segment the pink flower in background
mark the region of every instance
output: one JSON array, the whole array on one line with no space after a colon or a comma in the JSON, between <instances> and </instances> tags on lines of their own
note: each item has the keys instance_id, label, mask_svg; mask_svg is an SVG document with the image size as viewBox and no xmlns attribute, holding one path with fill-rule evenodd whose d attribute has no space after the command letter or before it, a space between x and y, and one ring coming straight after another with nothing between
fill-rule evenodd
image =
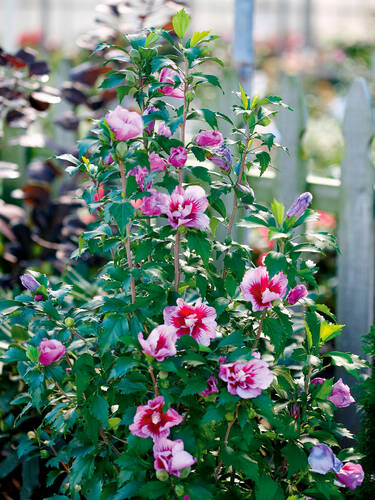
<instances>
[{"instance_id":1,"label":"pink flower in background","mask_svg":"<svg viewBox=\"0 0 375 500\"><path fill-rule=\"evenodd\" d=\"M115 133L115 138L118 140L126 140L135 138L141 136L143 132L144 126L143 120L141 116L137 112L133 112L119 105L114 109L114 110L106 114L105 117L110 127Z\"/></svg>"},{"instance_id":2,"label":"pink flower in background","mask_svg":"<svg viewBox=\"0 0 375 500\"><path fill-rule=\"evenodd\" d=\"M147 183L145 187L144 181L147 176L149 173L147 167L142 167L138 165L138 166L133 169L129 171L129 175L134 175L139 189L142 191L149 190L152 186L152 181L148 182Z\"/></svg>"},{"instance_id":3,"label":"pink flower in background","mask_svg":"<svg viewBox=\"0 0 375 500\"><path fill-rule=\"evenodd\" d=\"M55 339L50 339L44 338L38 346L38 350L41 351L39 358L39 362L45 366L47 366L53 363L58 361L62 358L66 351L65 346L59 341Z\"/></svg>"},{"instance_id":4,"label":"pink flower in background","mask_svg":"<svg viewBox=\"0 0 375 500\"><path fill-rule=\"evenodd\" d=\"M177 83L178 79L182 82L183 76L181 73L170 68L163 68L160 73L159 81L162 83L168 83L173 85L168 85L160 87L159 91L166 96L180 98L184 98L184 92L182 84L181 84L174 89L174 85Z\"/></svg>"},{"instance_id":5,"label":"pink flower in background","mask_svg":"<svg viewBox=\"0 0 375 500\"><path fill-rule=\"evenodd\" d=\"M225 144L221 143L218 147L215 147L212 151L213 154L208 156L208 157L214 164L218 166L227 173L231 171L232 165L232 156L230 150Z\"/></svg>"},{"instance_id":6,"label":"pink flower in background","mask_svg":"<svg viewBox=\"0 0 375 500\"><path fill-rule=\"evenodd\" d=\"M97 202L103 199L104 197L104 189L100 184L97 191L98 192L94 194L94 201Z\"/></svg>"},{"instance_id":7,"label":"pink flower in background","mask_svg":"<svg viewBox=\"0 0 375 500\"><path fill-rule=\"evenodd\" d=\"M143 200L141 199L137 199L135 200L131 200L129 201L131 205L132 205L135 210L136 208L136 210L142 206Z\"/></svg>"},{"instance_id":8,"label":"pink flower in background","mask_svg":"<svg viewBox=\"0 0 375 500\"><path fill-rule=\"evenodd\" d=\"M174 409L169 408L165 414L163 411L164 400L163 396L159 396L154 399L148 401L147 405L142 405L138 406L134 419L134 422L129 427L131 434L144 438L151 437L155 440L169 435L171 427L175 426L181 423L183 419Z\"/></svg>"},{"instance_id":9,"label":"pink flower in background","mask_svg":"<svg viewBox=\"0 0 375 500\"><path fill-rule=\"evenodd\" d=\"M170 138L172 135L171 129L164 123L166 122L161 122L158 127L157 132L157 134L165 137Z\"/></svg>"},{"instance_id":10,"label":"pink flower in background","mask_svg":"<svg viewBox=\"0 0 375 500\"><path fill-rule=\"evenodd\" d=\"M326 380L325 378L319 377L315 377L315 378L311 380L311 384L315 386L316 388L317 384L323 384Z\"/></svg>"},{"instance_id":11,"label":"pink flower in background","mask_svg":"<svg viewBox=\"0 0 375 500\"><path fill-rule=\"evenodd\" d=\"M149 154L149 158L150 168L151 172L162 171L166 169L167 161L164 159L156 153L154 152L153 152Z\"/></svg>"},{"instance_id":12,"label":"pink flower in background","mask_svg":"<svg viewBox=\"0 0 375 500\"><path fill-rule=\"evenodd\" d=\"M155 470L164 470L173 475L179 477L180 471L193 465L197 460L189 453L184 450L184 444L182 440L173 441L165 438L163 438L156 441L153 448L154 458L155 458L154 465Z\"/></svg>"},{"instance_id":13,"label":"pink flower in background","mask_svg":"<svg viewBox=\"0 0 375 500\"><path fill-rule=\"evenodd\" d=\"M319 227L318 228L322 227L327 229L332 230L336 227L336 220L335 216L329 213L322 210L316 210L316 211L319 215L318 219L312 222L313 227L315 228Z\"/></svg>"},{"instance_id":14,"label":"pink flower in background","mask_svg":"<svg viewBox=\"0 0 375 500\"><path fill-rule=\"evenodd\" d=\"M217 380L214 375L211 375L207 381L207 388L200 394L204 397L205 397L211 394L220 392L219 391L217 385Z\"/></svg>"},{"instance_id":15,"label":"pink flower in background","mask_svg":"<svg viewBox=\"0 0 375 500\"><path fill-rule=\"evenodd\" d=\"M208 206L208 201L204 189L199 186L190 186L185 190L178 185L174 190L171 195L167 197L165 205L162 206L162 211L168 218L169 222L174 229L181 225L203 229L207 228L209 224L209 217L204 213Z\"/></svg>"},{"instance_id":16,"label":"pink flower in background","mask_svg":"<svg viewBox=\"0 0 375 500\"><path fill-rule=\"evenodd\" d=\"M163 361L167 357L176 355L176 344L177 336L175 328L173 326L161 325L151 331L150 335L145 340L142 333L138 333L138 340L142 347L143 352L153 357L158 361Z\"/></svg>"},{"instance_id":17,"label":"pink flower in background","mask_svg":"<svg viewBox=\"0 0 375 500\"><path fill-rule=\"evenodd\" d=\"M210 146L217 146L223 142L223 137L220 131L209 130L207 131L203 131L198 134L194 140L196 144L203 147Z\"/></svg>"},{"instance_id":18,"label":"pink flower in background","mask_svg":"<svg viewBox=\"0 0 375 500\"><path fill-rule=\"evenodd\" d=\"M262 390L267 389L272 383L274 376L265 361L256 358L246 362L234 362L220 365L219 372L219 377L225 382L227 382L228 391L230 394L237 395L243 399L255 398L261 394Z\"/></svg>"},{"instance_id":19,"label":"pink flower in background","mask_svg":"<svg viewBox=\"0 0 375 500\"><path fill-rule=\"evenodd\" d=\"M272 302L283 298L286 292L288 281L284 273L280 272L273 276L270 281L269 276L266 266L261 266L256 268L248 270L245 274L243 278L240 286L242 294L244 300L252 302L253 311L260 311L272 306Z\"/></svg>"},{"instance_id":20,"label":"pink flower in background","mask_svg":"<svg viewBox=\"0 0 375 500\"><path fill-rule=\"evenodd\" d=\"M178 148L171 148L170 150L170 154L168 160L169 163L176 167L180 167L184 165L186 163L187 159L187 150L181 146L176 147Z\"/></svg>"},{"instance_id":21,"label":"pink flower in background","mask_svg":"<svg viewBox=\"0 0 375 500\"><path fill-rule=\"evenodd\" d=\"M341 378L333 385L331 394L326 398L330 401L337 407L342 408L346 407L355 402L355 401L350 392L349 386L343 383L342 378Z\"/></svg>"},{"instance_id":22,"label":"pink flower in background","mask_svg":"<svg viewBox=\"0 0 375 500\"><path fill-rule=\"evenodd\" d=\"M216 310L212 307L203 304L200 298L195 305L189 305L180 298L177 301L177 306L166 306L163 313L164 321L167 325L173 325L176 330L177 336L190 335L199 343L205 346L210 345L210 339L217 337L216 329L217 325L216 320Z\"/></svg>"},{"instance_id":23,"label":"pink flower in background","mask_svg":"<svg viewBox=\"0 0 375 500\"><path fill-rule=\"evenodd\" d=\"M297 286L290 290L286 298L287 302L291 305L295 305L300 299L306 297L308 293L307 288L302 284L297 285Z\"/></svg>"},{"instance_id":24,"label":"pink flower in background","mask_svg":"<svg viewBox=\"0 0 375 500\"><path fill-rule=\"evenodd\" d=\"M151 192L151 196L146 196L143 198L141 206L142 214L146 216L156 216L162 214L162 208L167 203L168 195L159 192L152 188L148 190L150 194Z\"/></svg>"},{"instance_id":25,"label":"pink flower in background","mask_svg":"<svg viewBox=\"0 0 375 500\"><path fill-rule=\"evenodd\" d=\"M336 473L338 481L346 486L353 491L362 484L364 477L364 473L363 469L361 465L348 462L340 468L340 470Z\"/></svg>"}]
</instances>

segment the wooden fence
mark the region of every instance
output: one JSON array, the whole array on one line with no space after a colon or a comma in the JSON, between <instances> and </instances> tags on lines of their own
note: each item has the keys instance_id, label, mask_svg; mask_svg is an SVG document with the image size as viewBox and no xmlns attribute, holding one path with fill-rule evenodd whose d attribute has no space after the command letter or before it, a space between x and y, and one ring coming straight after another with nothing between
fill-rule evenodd
<instances>
[{"instance_id":1,"label":"wooden fence","mask_svg":"<svg viewBox=\"0 0 375 500\"><path fill-rule=\"evenodd\" d=\"M348 93L342 129L345 140L345 154L341 166L341 180L324 178L307 174L306 164L301 155L301 139L307 124L307 113L304 95L299 78L285 76L282 80L280 92L281 96L295 111L283 110L278 115L277 125L281 136L280 143L288 147L289 153L281 152L276 159L276 174L272 172L262 177L254 176L252 184L259 202L271 202L274 196L288 206L300 192L309 191L314 195L313 207L335 213L338 219L338 241L341 252L338 258L337 312L338 321L346 325L343 335L337 338L337 347L343 351L361 354L361 336L367 333L374 320L374 194L375 169L370 160L370 144L375 131L372 104L366 81L360 77L354 80Z\"/></svg>"}]
</instances>

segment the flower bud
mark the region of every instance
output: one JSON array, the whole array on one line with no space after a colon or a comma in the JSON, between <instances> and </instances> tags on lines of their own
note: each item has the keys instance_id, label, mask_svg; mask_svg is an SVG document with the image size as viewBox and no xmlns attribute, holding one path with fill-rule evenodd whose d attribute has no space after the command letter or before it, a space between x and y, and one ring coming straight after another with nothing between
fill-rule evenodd
<instances>
[{"instance_id":1,"label":"flower bud","mask_svg":"<svg viewBox=\"0 0 375 500\"><path fill-rule=\"evenodd\" d=\"M119 158L122 159L125 155L127 151L127 145L125 142L121 142L117 144L116 148L116 152Z\"/></svg>"},{"instance_id":2,"label":"flower bud","mask_svg":"<svg viewBox=\"0 0 375 500\"><path fill-rule=\"evenodd\" d=\"M225 415L226 420L228 421L232 421L234 418L234 413L232 412L227 412Z\"/></svg>"},{"instance_id":3,"label":"flower bud","mask_svg":"<svg viewBox=\"0 0 375 500\"><path fill-rule=\"evenodd\" d=\"M183 479L189 476L189 475L191 471L191 467L188 467L186 468L182 470L181 470L180 474L180 478Z\"/></svg>"},{"instance_id":4,"label":"flower bud","mask_svg":"<svg viewBox=\"0 0 375 500\"><path fill-rule=\"evenodd\" d=\"M168 472L164 470L157 470L156 473L156 478L161 481L163 481L163 482L168 480L169 476Z\"/></svg>"},{"instance_id":5,"label":"flower bud","mask_svg":"<svg viewBox=\"0 0 375 500\"><path fill-rule=\"evenodd\" d=\"M36 438L36 435L34 431L29 431L27 434L28 438L31 440Z\"/></svg>"},{"instance_id":6,"label":"flower bud","mask_svg":"<svg viewBox=\"0 0 375 500\"><path fill-rule=\"evenodd\" d=\"M185 492L184 487L183 485L179 484L175 486L175 492L178 497L179 497L183 496Z\"/></svg>"},{"instance_id":7,"label":"flower bud","mask_svg":"<svg viewBox=\"0 0 375 500\"><path fill-rule=\"evenodd\" d=\"M71 317L67 317L65 320L65 325L69 328L73 327L74 323L74 319Z\"/></svg>"},{"instance_id":8,"label":"flower bud","mask_svg":"<svg viewBox=\"0 0 375 500\"><path fill-rule=\"evenodd\" d=\"M293 403L290 408L290 414L294 419L298 419L300 415L300 407L298 403Z\"/></svg>"},{"instance_id":9,"label":"flower bud","mask_svg":"<svg viewBox=\"0 0 375 500\"><path fill-rule=\"evenodd\" d=\"M38 302L43 300L43 298L44 298L42 294L36 294L34 297L34 301Z\"/></svg>"},{"instance_id":10,"label":"flower bud","mask_svg":"<svg viewBox=\"0 0 375 500\"><path fill-rule=\"evenodd\" d=\"M187 91L186 94L186 99L188 103L189 101L189 103L193 101L195 96L193 92L191 91Z\"/></svg>"},{"instance_id":11,"label":"flower bud","mask_svg":"<svg viewBox=\"0 0 375 500\"><path fill-rule=\"evenodd\" d=\"M41 451L40 449L40 454L41 458L45 459L49 457L49 453L48 450L44 449L42 449Z\"/></svg>"},{"instance_id":12,"label":"flower bud","mask_svg":"<svg viewBox=\"0 0 375 500\"><path fill-rule=\"evenodd\" d=\"M169 374L167 374L169 373L165 371L161 371L159 374L159 378L162 380L163 380L167 379Z\"/></svg>"},{"instance_id":13,"label":"flower bud","mask_svg":"<svg viewBox=\"0 0 375 500\"><path fill-rule=\"evenodd\" d=\"M167 389L169 386L169 381L167 380L162 380L161 385L164 389Z\"/></svg>"}]
</instances>

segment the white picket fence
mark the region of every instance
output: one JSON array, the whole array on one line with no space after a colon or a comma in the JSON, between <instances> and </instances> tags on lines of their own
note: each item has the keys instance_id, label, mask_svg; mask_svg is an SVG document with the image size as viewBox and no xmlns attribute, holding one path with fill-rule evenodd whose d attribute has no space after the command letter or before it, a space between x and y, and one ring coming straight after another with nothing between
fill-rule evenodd
<instances>
[{"instance_id":1,"label":"white picket fence","mask_svg":"<svg viewBox=\"0 0 375 500\"><path fill-rule=\"evenodd\" d=\"M338 321L346 325L343 335L337 338L337 347L343 351L361 354L361 336L367 333L374 320L374 243L374 190L375 170L370 160L370 142L375 133L374 116L371 99L366 81L360 77L354 80L348 93L342 129L345 140L345 154L341 167L341 180L323 178L307 174L306 164L301 155L301 139L307 123L307 111L304 94L299 78L283 76L279 94L295 111L283 110L278 115L277 125L281 136L280 142L288 148L289 154L281 151L276 160L276 174L272 172L262 177L254 176L252 185L259 201L264 202L271 201L275 197L289 206L300 192L309 191L314 195L313 207L335 213L338 219L338 241L341 252L338 258L337 313Z\"/></svg>"}]
</instances>

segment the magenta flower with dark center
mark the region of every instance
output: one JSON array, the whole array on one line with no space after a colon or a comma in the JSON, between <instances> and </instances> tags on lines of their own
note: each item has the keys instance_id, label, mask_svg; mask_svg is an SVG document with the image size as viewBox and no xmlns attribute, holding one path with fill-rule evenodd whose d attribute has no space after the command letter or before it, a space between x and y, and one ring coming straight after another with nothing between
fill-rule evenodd
<instances>
[{"instance_id":1,"label":"magenta flower with dark center","mask_svg":"<svg viewBox=\"0 0 375 500\"><path fill-rule=\"evenodd\" d=\"M171 195L166 198L166 202L162 208L162 213L167 215L170 224L174 229L181 225L203 229L207 228L209 224L209 217L204 213L208 206L208 201L204 189L200 186L190 186L185 190L178 185L174 190Z\"/></svg>"},{"instance_id":2,"label":"magenta flower with dark center","mask_svg":"<svg viewBox=\"0 0 375 500\"><path fill-rule=\"evenodd\" d=\"M170 408L164 414L163 407L165 403L163 396L159 396L154 399L147 402L147 405L141 405L137 408L133 423L129 427L130 431L132 434L143 438L152 437L154 441L163 437L167 437L170 432L170 428L181 423L183 419L181 415L175 410Z\"/></svg>"},{"instance_id":3,"label":"magenta flower with dark center","mask_svg":"<svg viewBox=\"0 0 375 500\"><path fill-rule=\"evenodd\" d=\"M285 295L288 284L287 276L282 272L276 273L270 280L266 266L261 266L249 270L245 273L240 286L244 301L250 301L252 305L253 311L260 311L272 306L273 301L282 299Z\"/></svg>"},{"instance_id":4,"label":"magenta flower with dark center","mask_svg":"<svg viewBox=\"0 0 375 500\"><path fill-rule=\"evenodd\" d=\"M151 331L151 332L145 340L142 333L138 333L138 340L142 347L143 352L153 357L161 362L168 356L174 356L176 353L176 343L177 337L176 330L173 326L161 325Z\"/></svg>"},{"instance_id":5,"label":"magenta flower with dark center","mask_svg":"<svg viewBox=\"0 0 375 500\"><path fill-rule=\"evenodd\" d=\"M173 441L165 438L163 438L156 441L153 448L154 458L155 458L154 465L155 470L164 470L173 475L179 477L180 471L193 465L197 460L189 453L184 450L184 444L182 440Z\"/></svg>"},{"instance_id":6,"label":"magenta flower with dark center","mask_svg":"<svg viewBox=\"0 0 375 500\"><path fill-rule=\"evenodd\" d=\"M211 338L216 338L217 334L216 330L217 326L216 319L216 309L203 303L199 298L195 305L190 305L179 298L177 301L177 306L166 306L163 313L164 321L167 325L172 325L176 330L177 337L188 335L194 338L199 343L205 346L209 346Z\"/></svg>"},{"instance_id":7,"label":"magenta flower with dark center","mask_svg":"<svg viewBox=\"0 0 375 500\"><path fill-rule=\"evenodd\" d=\"M114 109L114 110L106 114L105 117L109 126L115 133L115 138L118 140L126 140L136 138L141 136L143 132L144 126L143 120L141 116L137 112L133 112L119 105Z\"/></svg>"}]
</instances>

